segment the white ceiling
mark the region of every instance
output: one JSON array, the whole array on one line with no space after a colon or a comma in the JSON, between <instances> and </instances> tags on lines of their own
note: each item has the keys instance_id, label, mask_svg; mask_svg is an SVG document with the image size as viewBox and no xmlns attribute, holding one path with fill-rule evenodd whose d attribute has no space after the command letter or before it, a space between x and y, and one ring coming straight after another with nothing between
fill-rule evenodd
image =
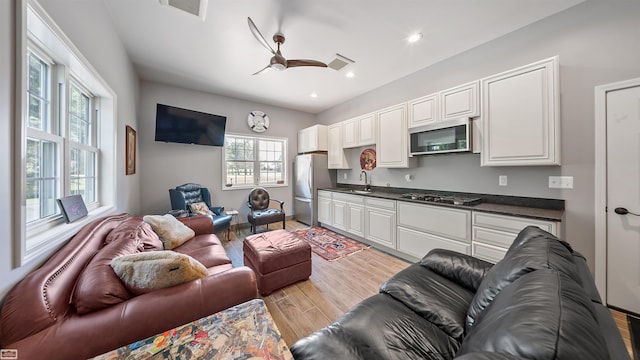
<instances>
[{"instance_id":1,"label":"white ceiling","mask_svg":"<svg viewBox=\"0 0 640 360\"><path fill-rule=\"evenodd\" d=\"M104 0L113 22L141 78L191 89L291 108L312 113L317 113L371 90L577 4L583 0L209 0L205 20L172 7L161 5L159 0ZM251 18L270 44L273 33L281 31L287 39L280 49L286 59L312 59L329 63L338 53L356 61L339 72L329 68L302 67L251 75L267 65L271 55L251 34L247 24L247 16ZM424 33L423 40L413 44L406 43L406 37L416 31ZM343 75L350 69L357 75L349 80ZM317 99L309 97L312 92L318 93Z\"/></svg>"}]
</instances>

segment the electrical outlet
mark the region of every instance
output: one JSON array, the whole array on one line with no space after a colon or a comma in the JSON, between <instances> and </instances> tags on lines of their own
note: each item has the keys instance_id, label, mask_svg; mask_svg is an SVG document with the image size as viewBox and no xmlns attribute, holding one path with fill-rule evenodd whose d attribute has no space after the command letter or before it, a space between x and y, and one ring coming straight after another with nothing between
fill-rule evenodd
<instances>
[{"instance_id":1,"label":"electrical outlet","mask_svg":"<svg viewBox=\"0 0 640 360\"><path fill-rule=\"evenodd\" d=\"M346 172L342 174L344 175L343 176L344 180L347 180L348 176Z\"/></svg>"},{"instance_id":2,"label":"electrical outlet","mask_svg":"<svg viewBox=\"0 0 640 360\"><path fill-rule=\"evenodd\" d=\"M548 187L550 188L563 189L573 189L573 176L549 176L549 183Z\"/></svg>"},{"instance_id":3,"label":"electrical outlet","mask_svg":"<svg viewBox=\"0 0 640 360\"><path fill-rule=\"evenodd\" d=\"M506 175L500 175L499 178L499 186L507 186L508 182L507 177Z\"/></svg>"}]
</instances>

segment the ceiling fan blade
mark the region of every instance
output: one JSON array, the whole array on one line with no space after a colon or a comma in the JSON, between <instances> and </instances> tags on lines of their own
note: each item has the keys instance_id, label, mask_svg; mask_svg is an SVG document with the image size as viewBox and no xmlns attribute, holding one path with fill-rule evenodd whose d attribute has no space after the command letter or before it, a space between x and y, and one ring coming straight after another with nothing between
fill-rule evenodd
<instances>
[{"instance_id":1,"label":"ceiling fan blade","mask_svg":"<svg viewBox=\"0 0 640 360\"><path fill-rule=\"evenodd\" d=\"M270 46L258 29L249 16L248 19L248 24L251 31L255 38L267 49L273 54L275 55L277 53Z\"/></svg>"},{"instance_id":2,"label":"ceiling fan blade","mask_svg":"<svg viewBox=\"0 0 640 360\"><path fill-rule=\"evenodd\" d=\"M271 65L267 65L266 67L258 71L251 75L257 75L262 73L265 72L269 71L271 69Z\"/></svg>"},{"instance_id":3,"label":"ceiling fan blade","mask_svg":"<svg viewBox=\"0 0 640 360\"><path fill-rule=\"evenodd\" d=\"M291 60L287 60L287 68L292 67L310 66L321 67L326 67L328 66L324 63L319 61L314 60L300 59L295 59Z\"/></svg>"}]
</instances>

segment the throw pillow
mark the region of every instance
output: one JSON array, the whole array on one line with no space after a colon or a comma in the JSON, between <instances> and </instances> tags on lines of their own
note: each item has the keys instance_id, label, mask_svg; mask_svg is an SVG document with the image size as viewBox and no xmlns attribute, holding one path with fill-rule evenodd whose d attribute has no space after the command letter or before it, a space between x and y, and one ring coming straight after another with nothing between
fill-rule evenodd
<instances>
[{"instance_id":1,"label":"throw pillow","mask_svg":"<svg viewBox=\"0 0 640 360\"><path fill-rule=\"evenodd\" d=\"M207 268L199 262L188 255L182 254L172 251L155 251L153 252L145 252L122 256L114 258L111 262L111 266L113 270L124 283L127 289L134 294L138 295L150 292L154 290L165 288L206 277L208 273Z\"/></svg>"},{"instance_id":2,"label":"throw pillow","mask_svg":"<svg viewBox=\"0 0 640 360\"><path fill-rule=\"evenodd\" d=\"M167 214L165 215L147 215L143 217L143 220L151 226L154 232L158 235L164 246L164 250L170 250L181 245L188 240L195 236L195 232L171 215Z\"/></svg>"},{"instance_id":3,"label":"throw pillow","mask_svg":"<svg viewBox=\"0 0 640 360\"><path fill-rule=\"evenodd\" d=\"M214 214L208 207L205 202L197 202L189 205L191 212L200 215L214 215Z\"/></svg>"}]
</instances>

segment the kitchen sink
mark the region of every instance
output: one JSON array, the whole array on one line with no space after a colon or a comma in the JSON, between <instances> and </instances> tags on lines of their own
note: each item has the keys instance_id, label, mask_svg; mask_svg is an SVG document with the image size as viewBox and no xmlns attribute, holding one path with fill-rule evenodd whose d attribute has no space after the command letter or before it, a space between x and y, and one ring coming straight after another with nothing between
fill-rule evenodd
<instances>
[{"instance_id":1,"label":"kitchen sink","mask_svg":"<svg viewBox=\"0 0 640 360\"><path fill-rule=\"evenodd\" d=\"M371 191L362 190L350 189L349 192L357 194L371 194Z\"/></svg>"}]
</instances>

